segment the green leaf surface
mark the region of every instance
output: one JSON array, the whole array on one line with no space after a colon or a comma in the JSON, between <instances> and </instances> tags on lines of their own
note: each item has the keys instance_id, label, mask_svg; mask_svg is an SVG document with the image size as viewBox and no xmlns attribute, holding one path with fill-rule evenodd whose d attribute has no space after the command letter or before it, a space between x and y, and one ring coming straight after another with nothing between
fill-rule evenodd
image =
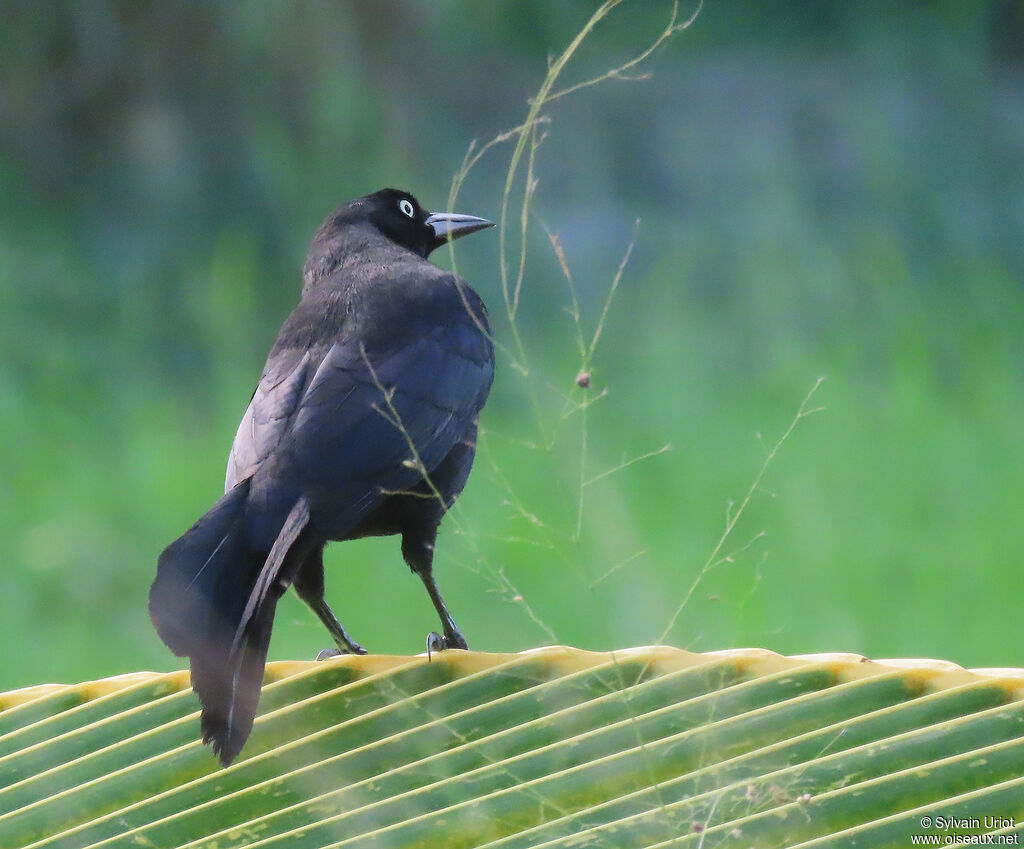
<instances>
[{"instance_id":1,"label":"green leaf surface","mask_svg":"<svg viewBox=\"0 0 1024 849\"><path fill-rule=\"evenodd\" d=\"M699 654L661 647L601 654L554 647L510 656L451 651L428 657L345 657L322 663L270 663L254 732L236 763L224 770L198 739L198 706L185 673L133 675L70 687L46 686L0 695L0 846L58 849L93 847L377 847L526 847L907 846L913 834L928 834L921 818L955 818L958 835L1019 835L1024 816L1024 671L964 669L937 661L870 662L847 654L785 658L758 649Z\"/></svg>"}]
</instances>

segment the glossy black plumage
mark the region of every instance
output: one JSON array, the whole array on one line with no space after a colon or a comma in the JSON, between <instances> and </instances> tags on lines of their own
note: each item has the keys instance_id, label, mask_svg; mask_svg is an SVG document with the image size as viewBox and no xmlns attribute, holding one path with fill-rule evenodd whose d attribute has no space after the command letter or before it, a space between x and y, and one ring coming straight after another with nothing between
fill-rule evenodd
<instances>
[{"instance_id":1,"label":"glossy black plumage","mask_svg":"<svg viewBox=\"0 0 1024 849\"><path fill-rule=\"evenodd\" d=\"M313 238L305 268L302 299L281 328L232 447L227 466L224 497L184 535L162 552L150 597L150 613L160 636L177 655L189 655L194 688L203 704L202 733L226 765L236 756L249 734L254 718L277 599L291 584L328 627L341 651L363 651L346 633L325 602L322 551L326 541L401 533L403 558L422 579L442 620L443 637L432 635L436 648L467 646L444 605L432 577L432 557L438 524L465 484L474 458L478 415L491 387L494 362L485 307L465 282L427 262L427 255L445 241L490 225L482 219L455 215L428 215L410 195L390 188L347 204L328 217Z\"/></svg>"}]
</instances>

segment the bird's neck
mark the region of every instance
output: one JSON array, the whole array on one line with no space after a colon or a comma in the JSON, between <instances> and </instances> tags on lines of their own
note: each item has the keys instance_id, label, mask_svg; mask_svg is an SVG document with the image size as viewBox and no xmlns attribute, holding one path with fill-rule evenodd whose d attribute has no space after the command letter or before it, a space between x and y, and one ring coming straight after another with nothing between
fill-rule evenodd
<instances>
[{"instance_id":1,"label":"bird's neck","mask_svg":"<svg viewBox=\"0 0 1024 849\"><path fill-rule=\"evenodd\" d=\"M382 268L406 258L410 252L374 231L364 232L351 230L342 238L332 239L311 248L303 270L303 296L320 287L337 288L340 280L352 277L358 278L363 275L351 274L359 267Z\"/></svg>"}]
</instances>

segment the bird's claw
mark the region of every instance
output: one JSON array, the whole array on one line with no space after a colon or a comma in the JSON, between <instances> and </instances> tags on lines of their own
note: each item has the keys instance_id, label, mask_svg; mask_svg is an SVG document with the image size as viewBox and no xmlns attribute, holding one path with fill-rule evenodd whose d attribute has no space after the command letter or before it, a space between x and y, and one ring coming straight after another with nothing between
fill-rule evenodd
<instances>
[{"instance_id":1,"label":"bird's claw","mask_svg":"<svg viewBox=\"0 0 1024 849\"><path fill-rule=\"evenodd\" d=\"M318 662L341 656L345 654L336 648L327 648L319 652L315 660Z\"/></svg>"},{"instance_id":2,"label":"bird's claw","mask_svg":"<svg viewBox=\"0 0 1024 849\"><path fill-rule=\"evenodd\" d=\"M321 661L337 657L348 655L364 655L368 653L363 647L353 641L349 641L344 649L340 646L325 649L320 651L316 657L316 661Z\"/></svg>"},{"instance_id":3,"label":"bird's claw","mask_svg":"<svg viewBox=\"0 0 1024 849\"><path fill-rule=\"evenodd\" d=\"M338 646L340 653L345 654L363 655L367 654L367 650L365 649L359 644L349 638L347 639L344 647Z\"/></svg>"},{"instance_id":4,"label":"bird's claw","mask_svg":"<svg viewBox=\"0 0 1024 849\"><path fill-rule=\"evenodd\" d=\"M426 643L428 659L429 661L433 654L441 652L448 649L455 649L468 650L468 645L462 634L458 632L442 635L432 631L427 636Z\"/></svg>"}]
</instances>

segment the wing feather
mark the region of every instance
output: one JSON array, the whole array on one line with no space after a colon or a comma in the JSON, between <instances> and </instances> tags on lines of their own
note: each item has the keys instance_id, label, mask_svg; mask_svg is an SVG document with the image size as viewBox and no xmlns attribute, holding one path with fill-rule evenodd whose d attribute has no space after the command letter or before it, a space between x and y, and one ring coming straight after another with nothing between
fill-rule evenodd
<instances>
[{"instance_id":1,"label":"wing feather","mask_svg":"<svg viewBox=\"0 0 1024 849\"><path fill-rule=\"evenodd\" d=\"M250 527L276 526L280 521L262 521L261 517L284 516L298 497L307 495L314 510L313 523L331 538L341 538L390 493L409 490L421 483L472 430L493 379L493 347L459 300L447 314L389 321L380 326L399 329L388 337L358 335L351 326L337 328L332 341L292 346L273 355L239 427L228 463L227 484L253 476L253 492L249 505Z\"/></svg>"}]
</instances>

